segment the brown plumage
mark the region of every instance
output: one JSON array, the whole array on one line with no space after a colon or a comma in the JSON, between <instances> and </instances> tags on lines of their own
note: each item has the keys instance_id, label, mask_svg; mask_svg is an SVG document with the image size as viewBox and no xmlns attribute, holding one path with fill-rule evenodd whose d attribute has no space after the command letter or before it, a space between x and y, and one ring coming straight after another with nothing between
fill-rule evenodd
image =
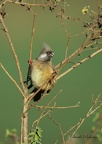
<instances>
[{"instance_id":1,"label":"brown plumage","mask_svg":"<svg viewBox=\"0 0 102 144\"><path fill-rule=\"evenodd\" d=\"M51 88L55 82L55 77L56 73L54 69L54 67L51 61L51 57L52 58L54 54L51 49L47 44L44 44L44 48L42 50L40 54L35 60L31 61L29 61L29 70L28 74L31 81L31 85L27 88L29 89L33 84L34 86L34 90L31 92L37 92L40 88L40 91L35 95L33 99L34 101L38 101L40 99L43 94L48 93L49 93Z\"/></svg>"}]
</instances>

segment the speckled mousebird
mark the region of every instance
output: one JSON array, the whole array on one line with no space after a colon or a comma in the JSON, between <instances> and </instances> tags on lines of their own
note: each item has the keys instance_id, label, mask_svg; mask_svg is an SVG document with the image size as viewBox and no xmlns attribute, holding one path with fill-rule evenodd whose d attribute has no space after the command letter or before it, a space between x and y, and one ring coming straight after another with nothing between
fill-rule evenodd
<instances>
[{"instance_id":1,"label":"speckled mousebird","mask_svg":"<svg viewBox=\"0 0 102 144\"><path fill-rule=\"evenodd\" d=\"M44 42L43 48L38 57L34 60L30 60L28 61L29 65L28 75L27 77L27 81L30 80L31 82L30 86L28 86L28 89L32 87L33 85L34 87L34 91L33 89L32 94L33 92L37 92L38 90L38 93L34 96L33 100L36 101L38 101L44 93L49 93L51 89L51 88L55 82L56 80L55 81L56 77L55 79L56 75L56 72L53 65L51 61L52 56L53 58L54 53L53 53L51 48L45 43Z\"/></svg>"}]
</instances>

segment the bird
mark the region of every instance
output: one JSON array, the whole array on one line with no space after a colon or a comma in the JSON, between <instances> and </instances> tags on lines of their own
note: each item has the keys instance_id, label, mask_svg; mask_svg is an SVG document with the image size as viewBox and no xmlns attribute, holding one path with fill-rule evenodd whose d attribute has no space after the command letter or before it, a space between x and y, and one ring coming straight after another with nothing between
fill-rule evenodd
<instances>
[{"instance_id":1,"label":"bird","mask_svg":"<svg viewBox=\"0 0 102 144\"><path fill-rule=\"evenodd\" d=\"M44 94L48 94L56 81L56 73L57 75L55 68L54 70L54 65L52 63L51 59L54 55L54 54L51 48L45 43L43 44L43 48L40 53L38 57L34 60L30 60L28 61L29 65L27 77L27 81L26 79L27 85L29 80L31 83L28 87L29 90L33 85L34 87L34 88L32 92L30 93L36 93L34 97L33 96L33 101L39 101Z\"/></svg>"}]
</instances>

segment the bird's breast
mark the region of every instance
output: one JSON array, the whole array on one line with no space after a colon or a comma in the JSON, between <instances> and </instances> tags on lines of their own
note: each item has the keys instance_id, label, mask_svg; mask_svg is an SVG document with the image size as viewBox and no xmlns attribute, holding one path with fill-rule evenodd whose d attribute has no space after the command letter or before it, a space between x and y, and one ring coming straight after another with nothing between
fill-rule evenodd
<instances>
[{"instance_id":1,"label":"bird's breast","mask_svg":"<svg viewBox=\"0 0 102 144\"><path fill-rule=\"evenodd\" d=\"M52 65L40 63L34 62L32 66L31 77L33 83L36 88L42 87L43 85L43 90L45 86L46 88L46 85L47 81L51 78L53 71Z\"/></svg>"}]
</instances>

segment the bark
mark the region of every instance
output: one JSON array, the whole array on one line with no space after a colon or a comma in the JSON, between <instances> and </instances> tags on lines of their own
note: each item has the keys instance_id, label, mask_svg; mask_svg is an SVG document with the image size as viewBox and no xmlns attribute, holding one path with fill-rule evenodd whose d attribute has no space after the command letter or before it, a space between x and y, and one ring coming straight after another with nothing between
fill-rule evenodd
<instances>
[{"instance_id":1,"label":"bark","mask_svg":"<svg viewBox=\"0 0 102 144\"><path fill-rule=\"evenodd\" d=\"M23 114L21 116L21 144L24 143L24 144L28 144L28 110L27 112L28 106L27 99L28 98L24 97L23 111Z\"/></svg>"}]
</instances>

